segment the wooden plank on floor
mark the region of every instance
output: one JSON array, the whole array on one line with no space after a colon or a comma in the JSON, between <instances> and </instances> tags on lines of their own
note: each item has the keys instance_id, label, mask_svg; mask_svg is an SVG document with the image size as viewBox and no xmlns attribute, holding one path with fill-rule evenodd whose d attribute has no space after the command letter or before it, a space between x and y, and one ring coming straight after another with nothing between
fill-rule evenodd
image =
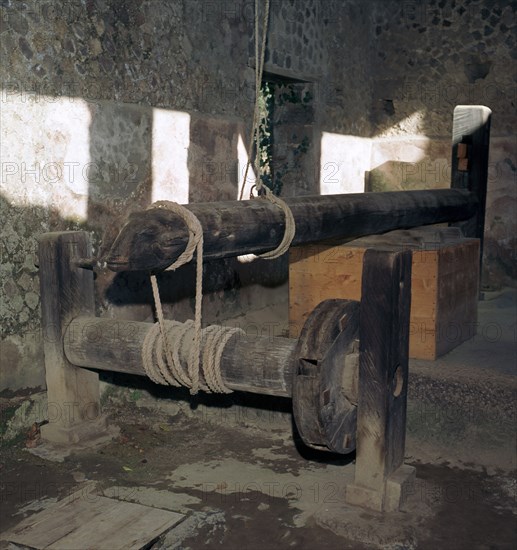
<instances>
[{"instance_id":1,"label":"wooden plank on floor","mask_svg":"<svg viewBox=\"0 0 517 550\"><path fill-rule=\"evenodd\" d=\"M163 533L183 520L185 516L178 513L133 503L116 500L90 493L82 498L67 498L22 521L7 537L10 542L38 550L78 550L108 548L112 550L139 550L158 538Z\"/></svg>"},{"instance_id":2,"label":"wooden plank on floor","mask_svg":"<svg viewBox=\"0 0 517 550\"><path fill-rule=\"evenodd\" d=\"M74 494L35 514L30 516L13 528L11 534L6 537L9 541L35 548L45 548L56 540L63 537L80 526L81 522L87 522L99 513L93 505L85 509L81 504L81 500L95 498L90 493L86 492L82 495ZM31 533L37 534L35 540Z\"/></svg>"}]
</instances>

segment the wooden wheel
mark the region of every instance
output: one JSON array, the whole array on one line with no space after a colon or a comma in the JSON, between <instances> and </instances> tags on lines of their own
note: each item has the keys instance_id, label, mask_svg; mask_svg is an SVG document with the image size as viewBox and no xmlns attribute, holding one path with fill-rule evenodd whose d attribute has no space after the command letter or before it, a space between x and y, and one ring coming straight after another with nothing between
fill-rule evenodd
<instances>
[{"instance_id":1,"label":"wooden wheel","mask_svg":"<svg viewBox=\"0 0 517 550\"><path fill-rule=\"evenodd\" d=\"M293 380L293 411L296 425L305 444L312 448L345 454L355 451L356 438L359 316L360 303L355 301L334 299L321 302L308 317L294 351Z\"/></svg>"}]
</instances>

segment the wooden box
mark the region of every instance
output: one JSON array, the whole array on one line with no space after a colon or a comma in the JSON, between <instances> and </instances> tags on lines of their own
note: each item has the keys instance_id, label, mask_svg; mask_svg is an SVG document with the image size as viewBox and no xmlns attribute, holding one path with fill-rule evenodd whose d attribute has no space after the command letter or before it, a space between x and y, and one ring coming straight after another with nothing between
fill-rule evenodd
<instances>
[{"instance_id":1,"label":"wooden box","mask_svg":"<svg viewBox=\"0 0 517 550\"><path fill-rule=\"evenodd\" d=\"M317 244L291 248L289 267L289 309L290 337L297 337L307 317L317 304L326 299L337 298L360 300L361 291L362 262L365 249L378 247L391 250L409 248L413 250L412 273L412 294L409 349L410 357L433 360L449 351L476 334L479 275L479 240L463 238L459 229L432 226L410 230L399 230L384 234L358 239L338 246Z\"/></svg>"}]
</instances>

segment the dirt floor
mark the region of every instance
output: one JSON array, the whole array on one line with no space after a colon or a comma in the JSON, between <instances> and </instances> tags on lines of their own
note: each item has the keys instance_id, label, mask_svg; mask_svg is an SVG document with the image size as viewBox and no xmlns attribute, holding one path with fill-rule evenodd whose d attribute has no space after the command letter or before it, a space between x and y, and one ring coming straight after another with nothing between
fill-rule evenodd
<instances>
[{"instance_id":1,"label":"dirt floor","mask_svg":"<svg viewBox=\"0 0 517 550\"><path fill-rule=\"evenodd\" d=\"M106 393L104 408L110 422L121 430L110 444L65 456L43 444L29 451L25 446L32 438L26 433L3 441L0 463L0 540L22 519L79 490L116 499L136 502L185 514L185 520L148 546L153 549L330 549L353 549L382 548L392 550L416 549L493 550L517 548L517 501L515 431L515 362L515 339L505 331L503 339L484 338L468 343L436 363L414 362L408 410L406 462L416 467L417 479L400 512L382 515L349 506L344 501L345 486L353 480L355 455L342 457L311 452L302 445L292 426L289 400L253 396L229 397L200 396L195 402L184 392L158 393L150 386L125 378L123 390ZM496 322L505 327L515 316L515 293L498 297L490 304L480 304L480 322ZM495 365L487 374L487 360L476 366L474 357L482 355ZM10 547L4 539L0 548Z\"/></svg>"},{"instance_id":2,"label":"dirt floor","mask_svg":"<svg viewBox=\"0 0 517 550\"><path fill-rule=\"evenodd\" d=\"M488 550L516 548L515 488L511 474L500 471L491 475L481 469L451 467L445 462L427 464L412 460L417 469L417 485L400 512L383 516L350 508L344 503L344 487L353 474L353 457L325 457L300 453L292 441L286 440L284 431L266 433L253 428L219 425L177 415L173 417L161 416L145 409L122 409L117 406L108 410L122 429L116 440L99 449L70 456L59 462L45 460L23 450L23 440L3 451L2 458L2 493L0 517L3 532L10 529L24 517L68 496L89 481L95 482L97 494L160 507L187 514L185 521L156 542L151 548L197 549L201 548L254 549L275 548L313 548L330 549L395 548Z\"/></svg>"}]
</instances>

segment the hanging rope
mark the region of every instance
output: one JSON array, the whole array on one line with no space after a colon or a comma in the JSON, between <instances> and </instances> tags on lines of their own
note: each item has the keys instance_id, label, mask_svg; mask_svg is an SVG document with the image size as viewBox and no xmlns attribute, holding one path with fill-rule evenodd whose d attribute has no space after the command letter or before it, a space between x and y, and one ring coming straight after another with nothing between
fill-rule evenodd
<instances>
[{"instance_id":1,"label":"hanging rope","mask_svg":"<svg viewBox=\"0 0 517 550\"><path fill-rule=\"evenodd\" d=\"M151 283L158 322L150 329L144 340L142 356L145 371L151 380L158 384L166 384L189 387L191 394L196 394L200 387L200 355L203 348L203 374L206 384L201 387L207 391L226 393L232 392L225 385L220 372L220 362L225 346L233 335L244 332L239 329L227 329L223 327L209 327L201 330L202 297L203 230L198 219L191 211L179 204L169 201L158 201L149 208L164 208L177 214L185 223L190 234L186 248L176 261L165 270L174 270L191 261L196 251L196 289L194 322L180 323L165 321L156 275L151 275ZM255 141L255 151L256 188L259 195L263 194L265 198L282 209L285 217L285 229L283 239L276 249L257 256L247 255L248 261L256 258L271 259L277 258L287 252L295 233L295 222L291 211L285 202L274 194L260 179L259 136L259 98L263 72L269 15L270 0L265 0L262 40L259 49L259 0L255 0L255 78L256 96L251 134L249 144L250 158L247 163L240 195L241 201L250 165L253 146ZM190 347L186 372L181 363L179 352L183 345L185 337L193 332L193 338L185 344ZM171 349L169 337L176 343Z\"/></svg>"},{"instance_id":2,"label":"hanging rope","mask_svg":"<svg viewBox=\"0 0 517 550\"><path fill-rule=\"evenodd\" d=\"M245 334L241 329L210 326L203 330L201 328L202 316L202 273L203 251L203 230L198 218L189 210L183 206L170 201L159 201L152 204L150 208L164 208L178 215L185 223L190 234L186 248L174 263L165 270L174 270L191 261L196 251L196 288L194 321L183 323L165 320L156 276L151 274L151 283L157 318L158 322L150 329L145 338L142 349L142 357L144 368L150 379L159 384L188 387L191 394L196 394L200 388L200 355L203 348L203 375L206 385L201 385L201 389L208 392L231 393L232 390L225 385L221 374L220 363L225 346L235 334ZM181 347L186 347L188 351L187 371L183 368L180 357ZM185 341L187 334L190 338ZM172 340L174 345L169 345Z\"/></svg>"},{"instance_id":3,"label":"hanging rope","mask_svg":"<svg viewBox=\"0 0 517 550\"><path fill-rule=\"evenodd\" d=\"M203 236L202 226L196 216L189 210L183 206L170 201L159 201L150 206L153 208L163 208L171 211L178 215L185 223L189 232L188 244L183 252L173 264L166 268L166 271L173 270L191 261L196 251L196 284L194 326L194 339L188 363L188 380L178 372L178 381L182 385L187 385L190 389L191 394L197 394L199 385L199 370L201 335L202 295ZM169 345L165 328L165 324L156 275L151 275L151 282L157 317L167 360L170 364L175 365L175 359ZM161 372L164 379L168 378Z\"/></svg>"},{"instance_id":4,"label":"hanging rope","mask_svg":"<svg viewBox=\"0 0 517 550\"><path fill-rule=\"evenodd\" d=\"M242 262L249 262L259 258L272 260L282 256L288 249L294 237L296 229L294 218L290 209L285 201L274 195L270 189L262 183L260 176L260 168L259 147L260 143L259 120L260 115L259 108L259 102L265 57L266 43L269 20L269 14L270 0L265 1L264 15L261 46L259 50L259 0L255 0L255 91L256 89L254 112L251 133L249 143L249 151L250 157L247 162L240 193L239 200L242 200L250 166L252 162L251 158L254 142L255 144L255 165L256 181L255 185L258 195L264 194L265 198L283 210L285 219L285 229L283 238L276 249L259 255L251 254L239 256L238 260Z\"/></svg>"},{"instance_id":5,"label":"hanging rope","mask_svg":"<svg viewBox=\"0 0 517 550\"><path fill-rule=\"evenodd\" d=\"M243 195L249 169L252 162L251 158L254 141L256 146L257 156L256 154L255 165L258 183L258 171L259 165L258 154L259 138L258 134L259 124L259 98L260 94L265 56L265 50L267 35L267 31L269 23L269 4L270 0L266 0L265 5L261 48L259 53L259 0L255 0L255 15L254 22L255 44L255 102L251 132L249 142L249 148L250 156L247 162L243 182L240 193L239 200L243 200Z\"/></svg>"}]
</instances>

